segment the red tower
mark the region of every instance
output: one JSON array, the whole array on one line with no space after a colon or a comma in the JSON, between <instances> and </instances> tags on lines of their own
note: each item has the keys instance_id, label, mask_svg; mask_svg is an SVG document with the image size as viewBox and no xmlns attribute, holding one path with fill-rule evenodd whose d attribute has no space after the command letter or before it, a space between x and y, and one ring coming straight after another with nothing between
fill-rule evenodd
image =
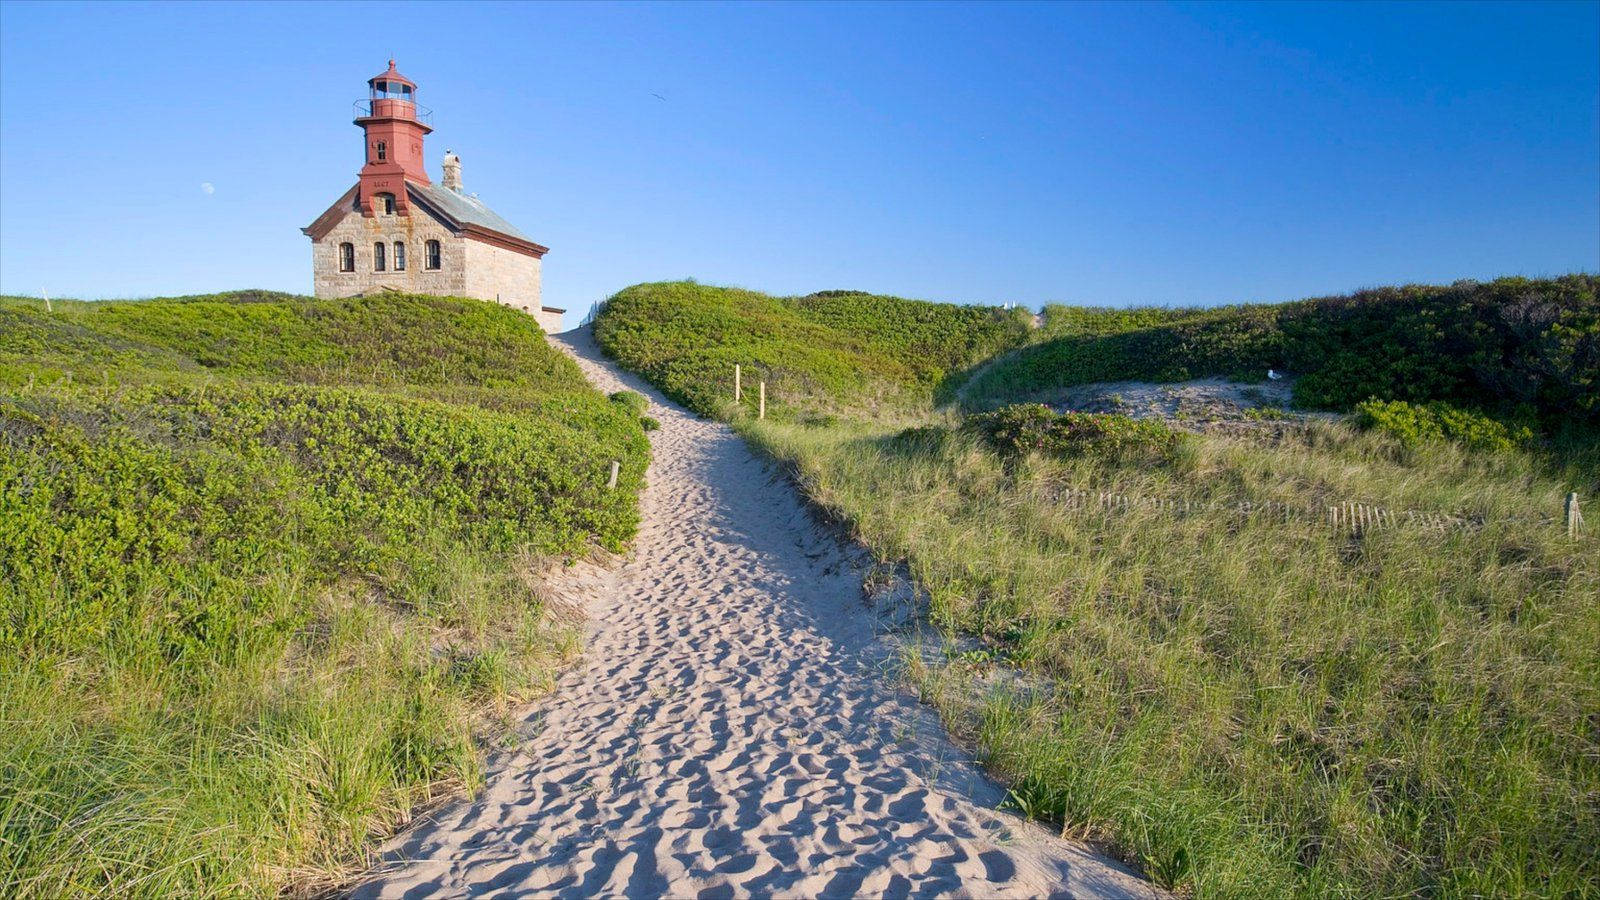
<instances>
[{"instance_id":1,"label":"red tower","mask_svg":"<svg viewBox=\"0 0 1600 900\"><path fill-rule=\"evenodd\" d=\"M369 80L369 99L356 102L354 123L364 130L365 164L360 171L358 205L364 217L387 213L409 214L409 204L404 186L406 180L430 184L424 165L423 138L433 130L428 123L432 112L415 103L416 85L397 71L391 58L387 70Z\"/></svg>"}]
</instances>

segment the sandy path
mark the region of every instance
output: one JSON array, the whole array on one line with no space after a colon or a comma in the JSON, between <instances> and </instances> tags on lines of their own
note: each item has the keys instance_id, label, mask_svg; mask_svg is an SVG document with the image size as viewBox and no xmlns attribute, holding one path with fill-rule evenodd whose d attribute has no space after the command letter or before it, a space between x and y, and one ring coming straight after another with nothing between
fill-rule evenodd
<instances>
[{"instance_id":1,"label":"sandy path","mask_svg":"<svg viewBox=\"0 0 1600 900\"><path fill-rule=\"evenodd\" d=\"M628 387L646 393L663 427L653 434L655 458L642 500L643 521L630 562L587 588L589 613L598 625L583 659L527 717L527 742L492 762L484 791L419 821L385 848L390 870L355 890L356 897L501 894L672 896L964 895L969 896L1143 896L1151 889L1120 866L994 808L1003 795L947 740L933 713L886 685L877 670L889 651L862 600L857 554L814 523L792 489L723 425L691 416L600 356L586 328L557 338L603 391Z\"/></svg>"}]
</instances>

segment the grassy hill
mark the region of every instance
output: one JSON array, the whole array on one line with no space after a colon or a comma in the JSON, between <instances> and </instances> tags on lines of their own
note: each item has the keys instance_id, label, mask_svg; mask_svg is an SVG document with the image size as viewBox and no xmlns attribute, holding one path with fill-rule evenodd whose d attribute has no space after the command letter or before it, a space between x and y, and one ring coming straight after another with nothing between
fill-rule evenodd
<instances>
[{"instance_id":1,"label":"grassy hill","mask_svg":"<svg viewBox=\"0 0 1600 900\"><path fill-rule=\"evenodd\" d=\"M981 307L963 307L846 291L827 291L802 297L774 297L751 291L685 282L633 285L610 298L595 324L595 336L605 352L646 377L677 401L705 415L716 415L731 400L734 363L743 365L750 404L759 379L769 382L769 408L775 412L804 409L814 413L837 409L902 410L927 406L935 395L947 392L950 379L981 358L1020 341L1027 330L1026 313Z\"/></svg>"},{"instance_id":2,"label":"grassy hill","mask_svg":"<svg viewBox=\"0 0 1600 900\"><path fill-rule=\"evenodd\" d=\"M788 300L688 286L643 285L620 293L601 314L596 333L619 360L702 412L727 417L746 438L791 467L805 491L869 546L888 571L905 570L926 593L925 622L946 645L943 660L912 659L905 673L1010 786L1017 808L1117 848L1161 883L1211 896L1492 895L1600 896L1600 825L1591 808L1600 791L1600 668L1600 557L1593 534L1570 540L1558 524L1563 494L1577 488L1594 507L1593 432L1569 431L1567 441L1472 440L1506 434L1484 411L1557 428L1594 411L1595 279L1389 289L1334 300L1216 310L1050 310L1036 333L972 322L963 308L918 309L920 321L963 322L949 342L910 352L851 327L820 330ZM1165 424L1010 406L996 420L931 409L968 370L981 370L967 400L978 409L1084 381L1262 374L1269 365L1300 374L1301 401L1340 409L1373 395L1394 402L1358 419L1219 433L1184 434ZM781 413L762 422L722 401L733 362L776 370ZM1397 527L1332 527L1327 509L1349 502L1398 512ZM836 297L893 336L902 300ZM892 407L863 385L892 380ZM981 354L1021 346L984 369ZM1403 429L1429 417L1461 426Z\"/></svg>"},{"instance_id":3,"label":"grassy hill","mask_svg":"<svg viewBox=\"0 0 1600 900\"><path fill-rule=\"evenodd\" d=\"M479 301L393 295L340 301L244 293L115 304L0 299L0 772L0 892L9 896L269 894L330 883L420 801L475 779L487 715L543 688L576 646L571 619L543 603L537 588L544 567L597 546L619 550L637 527L636 495L649 450L635 412L591 390L573 363L548 345L530 317ZM605 490L611 459L623 462L618 490Z\"/></svg>"},{"instance_id":4,"label":"grassy hill","mask_svg":"<svg viewBox=\"0 0 1600 900\"><path fill-rule=\"evenodd\" d=\"M986 406L1051 397L1061 388L1084 383L1130 380L1169 382L1214 375L1259 382L1269 368L1300 376L1294 387L1297 405L1344 411L1371 397L1412 402L1436 400L1500 414L1557 423L1569 419L1600 423L1600 279L1589 274L1553 279L1507 278L1488 283L1465 282L1443 287L1413 285L1289 303L1200 309L1078 310L1056 306L1045 308L1043 339L990 367L967 391L969 405Z\"/></svg>"}]
</instances>

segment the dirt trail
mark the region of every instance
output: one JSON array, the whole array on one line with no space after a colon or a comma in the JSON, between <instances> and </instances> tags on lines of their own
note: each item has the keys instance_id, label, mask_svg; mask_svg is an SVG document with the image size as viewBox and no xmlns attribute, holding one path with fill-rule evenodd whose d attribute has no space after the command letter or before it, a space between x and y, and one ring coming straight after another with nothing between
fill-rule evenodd
<instances>
[{"instance_id":1,"label":"dirt trail","mask_svg":"<svg viewBox=\"0 0 1600 900\"><path fill-rule=\"evenodd\" d=\"M604 359L584 328L556 338L602 391L632 388L652 398L654 461L642 500L643 522L628 564L583 586L596 628L582 660L527 717L525 743L493 760L483 792L437 811L389 843L387 873L356 888L358 898L496 894L674 896L956 895L961 896L1144 896L1153 890L1121 866L994 808L1003 796L946 737L932 712L889 686L879 672L893 652L862 600L859 555L814 521L791 488L724 425L696 418Z\"/></svg>"}]
</instances>

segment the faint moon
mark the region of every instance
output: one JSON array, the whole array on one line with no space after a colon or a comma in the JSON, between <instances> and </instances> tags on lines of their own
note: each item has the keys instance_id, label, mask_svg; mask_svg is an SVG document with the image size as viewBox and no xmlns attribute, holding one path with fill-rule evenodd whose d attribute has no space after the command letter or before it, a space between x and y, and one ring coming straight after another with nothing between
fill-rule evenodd
<instances>
[{"instance_id":1,"label":"faint moon","mask_svg":"<svg viewBox=\"0 0 1600 900\"><path fill-rule=\"evenodd\" d=\"M203 182L200 187L203 192L208 195L211 195L215 193L215 186L210 182Z\"/></svg>"}]
</instances>

